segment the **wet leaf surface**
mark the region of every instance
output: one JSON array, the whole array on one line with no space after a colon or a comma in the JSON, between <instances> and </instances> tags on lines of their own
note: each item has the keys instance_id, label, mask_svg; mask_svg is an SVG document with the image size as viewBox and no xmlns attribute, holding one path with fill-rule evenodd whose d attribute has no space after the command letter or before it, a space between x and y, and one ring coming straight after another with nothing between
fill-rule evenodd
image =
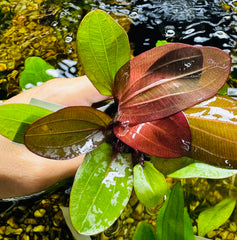
<instances>
[{"instance_id":1,"label":"wet leaf surface","mask_svg":"<svg viewBox=\"0 0 237 240\"><path fill-rule=\"evenodd\" d=\"M237 170L227 169L216 167L203 163L193 163L172 173L168 175L169 177L176 178L201 178L218 179L227 178L237 174Z\"/></svg>"},{"instance_id":2,"label":"wet leaf surface","mask_svg":"<svg viewBox=\"0 0 237 240\"><path fill-rule=\"evenodd\" d=\"M103 231L113 224L113 223L119 216L127 204L131 194L133 185L132 170L132 162L130 154L118 154L114 159L112 156L112 148L108 143L103 143L99 148L87 154L83 163L76 174L70 198L70 214L72 222L77 231L83 234L88 235L96 234Z\"/></svg>"},{"instance_id":3,"label":"wet leaf surface","mask_svg":"<svg viewBox=\"0 0 237 240\"><path fill-rule=\"evenodd\" d=\"M111 118L105 113L89 107L75 106L77 107L70 107L62 109L35 122L29 127L25 135L25 145L33 152L41 156L54 159L65 159L72 158L84 153L91 151L103 142L105 137L104 133L108 125L111 121Z\"/></svg>"},{"instance_id":4,"label":"wet leaf surface","mask_svg":"<svg viewBox=\"0 0 237 240\"><path fill-rule=\"evenodd\" d=\"M125 121L134 124L160 119L171 115L183 110L207 99L215 95L224 84L229 76L231 59L228 54L216 48L210 47L194 47L187 45L177 43L173 44L169 43L152 49L139 55L132 59L120 69L116 75L115 82L115 94L119 102L118 111L118 116L117 120L122 122Z\"/></svg>"},{"instance_id":5,"label":"wet leaf surface","mask_svg":"<svg viewBox=\"0 0 237 240\"><path fill-rule=\"evenodd\" d=\"M191 131L192 137L192 146L190 156L191 157L199 161L201 161L222 167L229 168L237 168L237 162L236 164L237 156L237 101L228 97L220 96L216 96L200 104L188 109L184 112L188 120Z\"/></svg>"},{"instance_id":6,"label":"wet leaf surface","mask_svg":"<svg viewBox=\"0 0 237 240\"><path fill-rule=\"evenodd\" d=\"M128 125L127 126L127 122L115 125L114 130L115 135L122 141L133 148L145 153L149 154L153 156L170 158L174 158L183 156L187 154L190 149L191 141L191 135L188 123L184 115L181 111L180 113L174 115L166 118L150 122L142 123L134 126Z\"/></svg>"}]
</instances>

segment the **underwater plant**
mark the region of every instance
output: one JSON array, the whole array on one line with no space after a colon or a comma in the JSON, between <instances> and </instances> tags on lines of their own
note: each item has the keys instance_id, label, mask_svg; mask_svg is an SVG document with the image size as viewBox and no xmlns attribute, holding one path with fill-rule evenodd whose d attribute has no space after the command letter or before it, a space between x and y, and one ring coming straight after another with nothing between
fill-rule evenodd
<instances>
[{"instance_id":1,"label":"underwater plant","mask_svg":"<svg viewBox=\"0 0 237 240\"><path fill-rule=\"evenodd\" d=\"M177 43L170 43L156 47L130 59L130 50L128 37L124 30L106 13L100 10L94 10L85 16L79 27L77 37L77 44L78 54L86 75L101 94L109 96L105 102L110 107L104 112L91 107L76 106L63 108L53 113L30 106L31 111L27 112L35 117L22 116L21 121L15 128L15 134L11 135L0 125L0 133L15 141L23 143L33 152L41 156L53 159L70 159L86 152L85 158L75 177L70 197L70 216L73 225L78 232L87 235L97 234L110 226L119 216L125 207L132 192L133 186L140 201L147 207L153 207L163 202L168 189L164 175L158 171L150 161L150 156L160 158L179 158L183 156L188 156L201 161L213 158L212 163L226 164L224 160L228 159L230 163L236 159L236 141L226 141L230 149L235 149L229 156L229 151L223 151L216 142L211 143L214 151L206 151L202 145L207 139L216 137L219 142L220 128L218 123L210 124L209 119L205 119L202 127L195 127L201 122L197 119L206 108L199 107L186 114L182 111L213 97L224 85L230 73L231 59L228 54L214 47L198 47ZM26 105L18 104L1 106L9 111L25 109ZM204 139L202 129L208 126L215 130L215 134L205 131ZM110 115L106 113L111 108L113 109Z\"/></svg>"}]
</instances>

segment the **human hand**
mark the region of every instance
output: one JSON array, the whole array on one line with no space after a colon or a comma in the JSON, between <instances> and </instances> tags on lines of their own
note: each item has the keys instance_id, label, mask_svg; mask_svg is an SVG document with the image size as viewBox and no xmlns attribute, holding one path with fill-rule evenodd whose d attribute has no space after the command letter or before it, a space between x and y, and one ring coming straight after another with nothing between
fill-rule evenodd
<instances>
[{"instance_id":1,"label":"human hand","mask_svg":"<svg viewBox=\"0 0 237 240\"><path fill-rule=\"evenodd\" d=\"M68 160L52 160L38 156L31 152L23 145L15 143L8 139L0 135L0 199L3 198L17 197L29 195L44 190L58 182L69 177L73 176L84 159L84 155ZM4 104L13 103L29 103L31 98L35 98L66 106L80 105L81 106L91 106L92 103L101 101L107 98L99 93L86 76L81 77L63 79L63 78L51 80L37 87L25 91L4 102Z\"/></svg>"}]
</instances>

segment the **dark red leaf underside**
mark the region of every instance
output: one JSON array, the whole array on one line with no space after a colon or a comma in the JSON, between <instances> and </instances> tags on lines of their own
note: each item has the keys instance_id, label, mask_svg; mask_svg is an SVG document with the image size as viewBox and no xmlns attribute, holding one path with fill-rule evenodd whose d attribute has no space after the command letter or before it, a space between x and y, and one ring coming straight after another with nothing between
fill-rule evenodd
<instances>
[{"instance_id":1,"label":"dark red leaf underside","mask_svg":"<svg viewBox=\"0 0 237 240\"><path fill-rule=\"evenodd\" d=\"M34 122L27 130L25 136L25 145L33 152L41 156L53 159L69 159L90 151L94 149L104 141L105 136L104 132L112 119L105 113L89 107L68 107L51 114Z\"/></svg>"},{"instance_id":2,"label":"dark red leaf underside","mask_svg":"<svg viewBox=\"0 0 237 240\"><path fill-rule=\"evenodd\" d=\"M173 43L175 44L168 44L157 47L139 55L132 59L119 70L115 79L115 96L119 102L118 111L118 116L117 120L121 122L127 122L134 124L160 119L171 115L183 110L215 95L219 89L223 86L229 76L231 60L228 54L216 48L210 47L194 47L189 45Z\"/></svg>"},{"instance_id":3,"label":"dark red leaf underside","mask_svg":"<svg viewBox=\"0 0 237 240\"><path fill-rule=\"evenodd\" d=\"M126 123L120 123L114 127L114 132L117 137L126 144L135 149L153 156L168 158L175 158L187 155L187 152L189 152L191 144L191 134L189 126L186 118L182 112L176 114L169 117L154 121L131 126L132 125L126 125Z\"/></svg>"}]
</instances>

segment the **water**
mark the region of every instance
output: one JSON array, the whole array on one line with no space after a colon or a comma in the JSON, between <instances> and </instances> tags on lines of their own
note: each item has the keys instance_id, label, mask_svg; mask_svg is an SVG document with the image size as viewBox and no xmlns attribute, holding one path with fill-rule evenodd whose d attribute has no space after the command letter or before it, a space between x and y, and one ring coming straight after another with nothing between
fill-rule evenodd
<instances>
[{"instance_id":1,"label":"water","mask_svg":"<svg viewBox=\"0 0 237 240\"><path fill-rule=\"evenodd\" d=\"M131 18L133 22L129 31L130 40L134 43L135 47L134 55L136 55L155 46L156 40L163 40L186 43L196 45L206 45L218 47L230 53L236 42L236 21L237 17L235 9L230 8L228 12L222 7L223 1L214 1L196 0L192 1L182 0L172 0L168 1L160 0L147 1L136 0L134 1L130 1L129 8L127 8L128 4L127 2L111 6L100 2L99 7L110 12L114 12L122 14L126 13Z\"/></svg>"}]
</instances>

